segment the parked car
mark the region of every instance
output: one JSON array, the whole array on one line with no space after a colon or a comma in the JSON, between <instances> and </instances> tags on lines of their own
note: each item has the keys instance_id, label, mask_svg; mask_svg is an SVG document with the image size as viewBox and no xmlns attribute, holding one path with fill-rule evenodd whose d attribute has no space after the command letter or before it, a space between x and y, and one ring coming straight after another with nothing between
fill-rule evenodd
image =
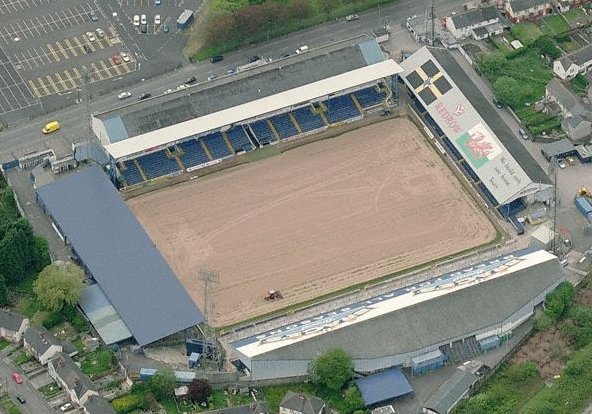
<instances>
[{"instance_id":1,"label":"parked car","mask_svg":"<svg viewBox=\"0 0 592 414\"><path fill-rule=\"evenodd\" d=\"M494 105L499 109L503 108L503 104L502 104L497 97L493 97L492 102L493 100Z\"/></svg>"},{"instance_id":2,"label":"parked car","mask_svg":"<svg viewBox=\"0 0 592 414\"><path fill-rule=\"evenodd\" d=\"M255 55L250 57L249 58L249 63L252 63L257 61L261 59L260 56Z\"/></svg>"},{"instance_id":3,"label":"parked car","mask_svg":"<svg viewBox=\"0 0 592 414\"><path fill-rule=\"evenodd\" d=\"M160 25L161 23L161 17L158 13L156 16L155 14L154 20L154 24L156 25Z\"/></svg>"},{"instance_id":4,"label":"parked car","mask_svg":"<svg viewBox=\"0 0 592 414\"><path fill-rule=\"evenodd\" d=\"M219 62L223 60L223 56L221 55L218 55L211 57L210 61L212 62L210 63L215 63Z\"/></svg>"},{"instance_id":5,"label":"parked car","mask_svg":"<svg viewBox=\"0 0 592 414\"><path fill-rule=\"evenodd\" d=\"M352 21L360 19L358 18L360 17L356 14L353 14L346 16L346 21Z\"/></svg>"},{"instance_id":6,"label":"parked car","mask_svg":"<svg viewBox=\"0 0 592 414\"><path fill-rule=\"evenodd\" d=\"M26 402L26 400L22 395L18 394L16 396L17 401L22 404L25 404Z\"/></svg>"},{"instance_id":7,"label":"parked car","mask_svg":"<svg viewBox=\"0 0 592 414\"><path fill-rule=\"evenodd\" d=\"M139 26L140 24L140 16L138 15L134 15L133 20L133 25L135 26Z\"/></svg>"},{"instance_id":8,"label":"parked car","mask_svg":"<svg viewBox=\"0 0 592 414\"><path fill-rule=\"evenodd\" d=\"M98 17L96 13L93 11L92 10L89 14L89 16L92 22L96 22L98 21Z\"/></svg>"},{"instance_id":9,"label":"parked car","mask_svg":"<svg viewBox=\"0 0 592 414\"><path fill-rule=\"evenodd\" d=\"M138 96L138 100L143 100L148 98L151 97L151 94L146 92L144 93L143 93Z\"/></svg>"},{"instance_id":10,"label":"parked car","mask_svg":"<svg viewBox=\"0 0 592 414\"><path fill-rule=\"evenodd\" d=\"M71 403L67 402L69 403L63 404L65 405L60 406L60 410L63 412L67 411L71 409L73 407Z\"/></svg>"},{"instance_id":11,"label":"parked car","mask_svg":"<svg viewBox=\"0 0 592 414\"><path fill-rule=\"evenodd\" d=\"M162 4L162 1L160 0L155 0L155 5L158 6Z\"/></svg>"},{"instance_id":12,"label":"parked car","mask_svg":"<svg viewBox=\"0 0 592 414\"><path fill-rule=\"evenodd\" d=\"M307 45L303 45L296 50L296 54L300 54L308 52L309 48Z\"/></svg>"},{"instance_id":13,"label":"parked car","mask_svg":"<svg viewBox=\"0 0 592 414\"><path fill-rule=\"evenodd\" d=\"M122 60L120 55L117 54L112 56L112 60L115 65L119 65L122 64Z\"/></svg>"},{"instance_id":14,"label":"parked car","mask_svg":"<svg viewBox=\"0 0 592 414\"><path fill-rule=\"evenodd\" d=\"M525 140L531 139L530 138L528 134L524 129L520 128L519 131L518 130L520 136Z\"/></svg>"},{"instance_id":15,"label":"parked car","mask_svg":"<svg viewBox=\"0 0 592 414\"><path fill-rule=\"evenodd\" d=\"M83 44L83 48L86 53L91 53L93 51L91 47L87 44Z\"/></svg>"},{"instance_id":16,"label":"parked car","mask_svg":"<svg viewBox=\"0 0 592 414\"><path fill-rule=\"evenodd\" d=\"M197 78L195 76L191 76L189 77L185 80L185 84L187 84L187 85L195 83L197 80Z\"/></svg>"},{"instance_id":17,"label":"parked car","mask_svg":"<svg viewBox=\"0 0 592 414\"><path fill-rule=\"evenodd\" d=\"M142 24L140 28L141 33L146 34L147 32L147 26L146 24Z\"/></svg>"},{"instance_id":18,"label":"parked car","mask_svg":"<svg viewBox=\"0 0 592 414\"><path fill-rule=\"evenodd\" d=\"M12 374L12 378L16 384L21 384L23 383L23 379L21 375L17 372L15 370Z\"/></svg>"},{"instance_id":19,"label":"parked car","mask_svg":"<svg viewBox=\"0 0 592 414\"><path fill-rule=\"evenodd\" d=\"M289 53L282 53L284 54L280 55L280 58L286 58L292 55Z\"/></svg>"},{"instance_id":20,"label":"parked car","mask_svg":"<svg viewBox=\"0 0 592 414\"><path fill-rule=\"evenodd\" d=\"M165 22L162 29L163 33L167 33L169 32L169 28L167 23Z\"/></svg>"},{"instance_id":21,"label":"parked car","mask_svg":"<svg viewBox=\"0 0 592 414\"><path fill-rule=\"evenodd\" d=\"M87 32L86 35L89 41L92 42L96 41L96 38L92 32Z\"/></svg>"},{"instance_id":22,"label":"parked car","mask_svg":"<svg viewBox=\"0 0 592 414\"><path fill-rule=\"evenodd\" d=\"M236 73L236 69L235 68L232 68L228 69L226 73L228 74L226 75L231 75L235 73Z\"/></svg>"},{"instance_id":23,"label":"parked car","mask_svg":"<svg viewBox=\"0 0 592 414\"><path fill-rule=\"evenodd\" d=\"M567 156L565 159L566 162L570 165L574 165L575 163L575 161L573 157L571 156Z\"/></svg>"},{"instance_id":24,"label":"parked car","mask_svg":"<svg viewBox=\"0 0 592 414\"><path fill-rule=\"evenodd\" d=\"M557 163L558 165L561 169L565 169L566 167L566 165L563 159L557 159Z\"/></svg>"},{"instance_id":25,"label":"parked car","mask_svg":"<svg viewBox=\"0 0 592 414\"><path fill-rule=\"evenodd\" d=\"M213 74L210 74L207 79L209 81L213 80L217 78L217 75Z\"/></svg>"},{"instance_id":26,"label":"parked car","mask_svg":"<svg viewBox=\"0 0 592 414\"><path fill-rule=\"evenodd\" d=\"M99 28L97 28L96 31L95 31L98 38L103 38L105 37L105 33L103 29Z\"/></svg>"},{"instance_id":27,"label":"parked car","mask_svg":"<svg viewBox=\"0 0 592 414\"><path fill-rule=\"evenodd\" d=\"M125 91L124 92L120 92L117 96L119 100L127 99L128 98L132 96L133 95L129 92Z\"/></svg>"},{"instance_id":28,"label":"parked car","mask_svg":"<svg viewBox=\"0 0 592 414\"><path fill-rule=\"evenodd\" d=\"M121 52L120 55L124 62L130 62L131 59L129 55L125 52Z\"/></svg>"},{"instance_id":29,"label":"parked car","mask_svg":"<svg viewBox=\"0 0 592 414\"><path fill-rule=\"evenodd\" d=\"M170 88L164 91L164 95L169 94L175 91L171 88Z\"/></svg>"},{"instance_id":30,"label":"parked car","mask_svg":"<svg viewBox=\"0 0 592 414\"><path fill-rule=\"evenodd\" d=\"M140 23L144 25L148 24L147 23L147 18L145 14L142 14L140 19Z\"/></svg>"}]
</instances>

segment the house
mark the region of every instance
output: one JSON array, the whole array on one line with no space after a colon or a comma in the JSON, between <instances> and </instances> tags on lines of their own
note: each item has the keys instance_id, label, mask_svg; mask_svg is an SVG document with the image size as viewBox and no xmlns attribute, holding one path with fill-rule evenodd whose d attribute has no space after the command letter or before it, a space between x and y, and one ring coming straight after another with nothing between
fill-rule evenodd
<instances>
[{"instance_id":1,"label":"house","mask_svg":"<svg viewBox=\"0 0 592 414\"><path fill-rule=\"evenodd\" d=\"M578 6L579 6L585 2L585 0L556 0L556 6L559 13L564 13Z\"/></svg>"},{"instance_id":2,"label":"house","mask_svg":"<svg viewBox=\"0 0 592 414\"><path fill-rule=\"evenodd\" d=\"M532 20L540 18L550 14L553 12L553 0L506 0L505 6L506 16L509 20L515 23L527 20Z\"/></svg>"},{"instance_id":3,"label":"house","mask_svg":"<svg viewBox=\"0 0 592 414\"><path fill-rule=\"evenodd\" d=\"M24 333L29 326L29 319L7 309L2 309L0 312L0 336L1 338L14 343L20 342Z\"/></svg>"},{"instance_id":4,"label":"house","mask_svg":"<svg viewBox=\"0 0 592 414\"><path fill-rule=\"evenodd\" d=\"M554 78L547 84L545 97L547 102L551 102L556 104L561 112L562 121L561 124L562 129L571 140L576 141L580 141L590 136L592 132L592 125L590 121L592 118L592 113L588 107L581 101L579 97L558 80Z\"/></svg>"},{"instance_id":5,"label":"house","mask_svg":"<svg viewBox=\"0 0 592 414\"><path fill-rule=\"evenodd\" d=\"M561 125L562 129L572 141L581 142L588 142L589 138L592 133L592 123L587 119L580 115L576 115L563 119Z\"/></svg>"},{"instance_id":6,"label":"house","mask_svg":"<svg viewBox=\"0 0 592 414\"><path fill-rule=\"evenodd\" d=\"M109 402L99 395L92 394L88 396L88 397L83 407L83 414L116 414L116 412L113 408Z\"/></svg>"},{"instance_id":7,"label":"house","mask_svg":"<svg viewBox=\"0 0 592 414\"><path fill-rule=\"evenodd\" d=\"M499 23L500 17L496 7L491 5L490 7L478 8L461 13L451 15L446 18L446 27L456 39L461 40L472 36L478 39L483 38L488 36L490 32L484 27L496 24L496 28L493 33L497 31L502 32L503 28Z\"/></svg>"},{"instance_id":8,"label":"house","mask_svg":"<svg viewBox=\"0 0 592 414\"><path fill-rule=\"evenodd\" d=\"M83 406L91 395L98 395L92 382L81 370L71 358L65 354L60 352L52 359L48 362L48 375L52 378L60 385L65 392L69 400L74 403Z\"/></svg>"},{"instance_id":9,"label":"house","mask_svg":"<svg viewBox=\"0 0 592 414\"><path fill-rule=\"evenodd\" d=\"M588 45L560 59L554 61L553 66L553 73L562 80L570 79L574 78L577 74L585 74L592 65L592 45Z\"/></svg>"},{"instance_id":10,"label":"house","mask_svg":"<svg viewBox=\"0 0 592 414\"><path fill-rule=\"evenodd\" d=\"M557 79L553 78L546 86L545 95L547 102L553 102L557 104L561 111L561 115L564 119L574 115L585 115L587 112L587 108L585 108L583 103L577 95L576 95L562 83Z\"/></svg>"},{"instance_id":11,"label":"house","mask_svg":"<svg viewBox=\"0 0 592 414\"><path fill-rule=\"evenodd\" d=\"M48 330L44 328L31 327L26 330L23 339L23 344L25 351L35 356L36 359L43 365L47 364L49 360L55 356L58 353L62 351L62 345L50 334Z\"/></svg>"},{"instance_id":12,"label":"house","mask_svg":"<svg viewBox=\"0 0 592 414\"><path fill-rule=\"evenodd\" d=\"M280 407L279 414L328 414L329 410L324 401L316 397L294 392L288 391L280 403Z\"/></svg>"},{"instance_id":13,"label":"house","mask_svg":"<svg viewBox=\"0 0 592 414\"><path fill-rule=\"evenodd\" d=\"M237 406L205 412L204 414L269 414L270 412L267 402L263 401L256 401L246 405Z\"/></svg>"}]
</instances>

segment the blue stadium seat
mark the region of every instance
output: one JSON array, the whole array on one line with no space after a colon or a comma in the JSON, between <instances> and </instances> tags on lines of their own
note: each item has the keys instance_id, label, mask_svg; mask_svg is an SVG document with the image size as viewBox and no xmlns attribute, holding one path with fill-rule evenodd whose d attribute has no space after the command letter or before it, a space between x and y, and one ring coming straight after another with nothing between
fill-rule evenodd
<instances>
[{"instance_id":1,"label":"blue stadium seat","mask_svg":"<svg viewBox=\"0 0 592 414\"><path fill-rule=\"evenodd\" d=\"M271 118L270 119L276 130L282 139L284 139L300 134L296 128L287 113L282 114L276 115Z\"/></svg>"},{"instance_id":2,"label":"blue stadium seat","mask_svg":"<svg viewBox=\"0 0 592 414\"><path fill-rule=\"evenodd\" d=\"M137 160L148 179L152 179L172 173L181 170L175 159L168 158L164 150L157 152L141 156Z\"/></svg>"},{"instance_id":3,"label":"blue stadium seat","mask_svg":"<svg viewBox=\"0 0 592 414\"><path fill-rule=\"evenodd\" d=\"M371 87L367 88L354 92L353 94L356 98L362 107L365 108L376 105L380 103L385 99L385 95L377 90L376 85Z\"/></svg>"},{"instance_id":4,"label":"blue stadium seat","mask_svg":"<svg viewBox=\"0 0 592 414\"><path fill-rule=\"evenodd\" d=\"M260 120L250 124L250 126L256 137L258 141L261 145L267 144L271 142L276 141L276 138L268 123L266 119Z\"/></svg>"},{"instance_id":5,"label":"blue stadium seat","mask_svg":"<svg viewBox=\"0 0 592 414\"><path fill-rule=\"evenodd\" d=\"M303 131L310 131L324 127L325 125L321 117L313 112L310 106L306 106L292 111L292 113Z\"/></svg>"},{"instance_id":6,"label":"blue stadium seat","mask_svg":"<svg viewBox=\"0 0 592 414\"><path fill-rule=\"evenodd\" d=\"M187 168L203 164L209 161L209 159L207 155L198 141L194 139L186 141L177 145L183 150L184 154L181 156L181 160Z\"/></svg>"},{"instance_id":7,"label":"blue stadium seat","mask_svg":"<svg viewBox=\"0 0 592 414\"><path fill-rule=\"evenodd\" d=\"M250 151L254 149L253 145L247 135L242 126L239 126L229 129L226 133L235 152L238 152L242 150L246 151Z\"/></svg>"},{"instance_id":8,"label":"blue stadium seat","mask_svg":"<svg viewBox=\"0 0 592 414\"><path fill-rule=\"evenodd\" d=\"M137 184L143 182L144 180L139 171L136 165L133 160L129 160L121 163L125 165L126 169L121 172L126 182L129 186Z\"/></svg>"},{"instance_id":9,"label":"blue stadium seat","mask_svg":"<svg viewBox=\"0 0 592 414\"><path fill-rule=\"evenodd\" d=\"M327 119L331 124L340 122L349 119L354 118L359 116L360 114L352 99L350 95L343 95L341 96L335 97L328 100L325 104L327 108L326 115Z\"/></svg>"},{"instance_id":10,"label":"blue stadium seat","mask_svg":"<svg viewBox=\"0 0 592 414\"><path fill-rule=\"evenodd\" d=\"M205 136L201 138L204 142L209 150L210 153L214 159L223 158L232 155L228 147L225 142L221 132L218 131L211 134Z\"/></svg>"}]
</instances>

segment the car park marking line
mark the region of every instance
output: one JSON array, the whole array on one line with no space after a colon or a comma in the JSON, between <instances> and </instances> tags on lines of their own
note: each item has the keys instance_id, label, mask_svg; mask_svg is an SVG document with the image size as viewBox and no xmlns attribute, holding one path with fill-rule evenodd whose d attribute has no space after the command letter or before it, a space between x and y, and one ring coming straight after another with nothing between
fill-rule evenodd
<instances>
[{"instance_id":1,"label":"car park marking line","mask_svg":"<svg viewBox=\"0 0 592 414\"><path fill-rule=\"evenodd\" d=\"M56 62L60 62L60 60L56 52L55 52L50 44L47 44L46 46L47 48L53 56Z\"/></svg>"},{"instance_id":2,"label":"car park marking line","mask_svg":"<svg viewBox=\"0 0 592 414\"><path fill-rule=\"evenodd\" d=\"M38 78L37 81L43 90L44 90L45 93L46 94L41 96L47 96L51 94L48 88L43 81L42 78Z\"/></svg>"},{"instance_id":3,"label":"car park marking line","mask_svg":"<svg viewBox=\"0 0 592 414\"><path fill-rule=\"evenodd\" d=\"M99 78L98 80L102 80L103 79L102 75L101 75L99 70L94 63L92 63L90 64L93 70L92 75L93 75Z\"/></svg>"},{"instance_id":4,"label":"car park marking line","mask_svg":"<svg viewBox=\"0 0 592 414\"><path fill-rule=\"evenodd\" d=\"M75 49L75 47L71 44L69 39L65 38L63 40L67 47L66 46L66 50L70 51L74 56L75 57L79 56Z\"/></svg>"},{"instance_id":5,"label":"car park marking line","mask_svg":"<svg viewBox=\"0 0 592 414\"><path fill-rule=\"evenodd\" d=\"M55 44L58 49L62 54L64 57L64 59L69 59L69 56L64 49L59 41L56 41Z\"/></svg>"},{"instance_id":6,"label":"car park marking line","mask_svg":"<svg viewBox=\"0 0 592 414\"><path fill-rule=\"evenodd\" d=\"M59 91L50 75L46 75L46 78L48 82L48 86L50 86L54 89L55 93L58 93Z\"/></svg>"},{"instance_id":7,"label":"car park marking line","mask_svg":"<svg viewBox=\"0 0 592 414\"><path fill-rule=\"evenodd\" d=\"M74 37L73 40L76 44L76 46L80 49L80 53L83 54L85 53L85 51L81 42L78 38L79 37Z\"/></svg>"},{"instance_id":8,"label":"car park marking line","mask_svg":"<svg viewBox=\"0 0 592 414\"><path fill-rule=\"evenodd\" d=\"M112 69L116 72L116 76L118 76L122 74L121 69L120 71L120 66L123 66L121 65L117 65L113 64L111 67L111 69Z\"/></svg>"},{"instance_id":9,"label":"car park marking line","mask_svg":"<svg viewBox=\"0 0 592 414\"><path fill-rule=\"evenodd\" d=\"M64 70L64 72L63 73L67 80L72 84L72 88L70 89L74 89L78 86L77 85L73 76L71 75L70 74L68 70Z\"/></svg>"},{"instance_id":10,"label":"car park marking line","mask_svg":"<svg viewBox=\"0 0 592 414\"><path fill-rule=\"evenodd\" d=\"M31 80L28 81L29 87L32 91L35 96L37 96L37 98L41 98L41 95L35 86L34 82Z\"/></svg>"},{"instance_id":11,"label":"car park marking line","mask_svg":"<svg viewBox=\"0 0 592 414\"><path fill-rule=\"evenodd\" d=\"M104 79L109 78L113 76L110 71L110 67L106 64L104 60L98 61L102 68L102 72L103 70L107 76L104 77Z\"/></svg>"}]
</instances>

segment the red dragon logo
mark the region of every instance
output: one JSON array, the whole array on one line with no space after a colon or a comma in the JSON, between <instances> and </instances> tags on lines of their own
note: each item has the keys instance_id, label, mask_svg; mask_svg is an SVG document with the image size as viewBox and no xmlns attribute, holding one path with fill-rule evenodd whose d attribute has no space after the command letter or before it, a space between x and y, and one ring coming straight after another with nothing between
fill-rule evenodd
<instances>
[{"instance_id":1,"label":"red dragon logo","mask_svg":"<svg viewBox=\"0 0 592 414\"><path fill-rule=\"evenodd\" d=\"M487 157L494 149L493 145L489 142L484 134L476 130L471 136L470 140L466 143L476 158Z\"/></svg>"}]
</instances>

